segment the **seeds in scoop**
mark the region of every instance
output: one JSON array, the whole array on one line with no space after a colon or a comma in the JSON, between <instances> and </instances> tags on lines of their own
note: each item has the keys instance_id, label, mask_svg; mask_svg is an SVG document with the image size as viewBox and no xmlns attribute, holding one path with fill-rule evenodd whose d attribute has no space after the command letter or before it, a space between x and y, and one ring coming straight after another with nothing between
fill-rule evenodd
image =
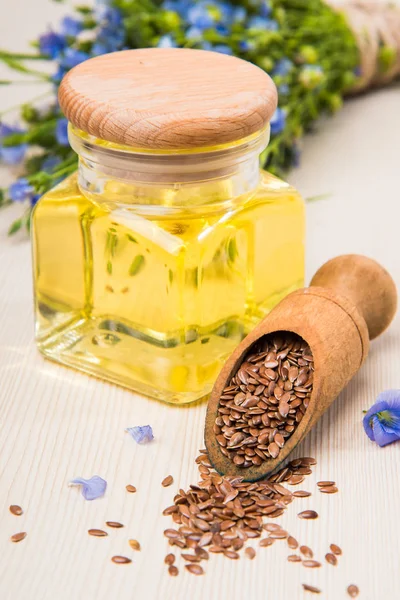
<instances>
[{"instance_id":1,"label":"seeds in scoop","mask_svg":"<svg viewBox=\"0 0 400 600\"><path fill-rule=\"evenodd\" d=\"M287 543L289 548L292 549L297 549L298 545L298 543L296 539L294 537L290 536L287 539Z\"/></svg>"},{"instance_id":2,"label":"seeds in scoop","mask_svg":"<svg viewBox=\"0 0 400 600\"><path fill-rule=\"evenodd\" d=\"M338 492L338 488L335 486L328 486L320 488L320 492L330 494L336 493Z\"/></svg>"},{"instance_id":3,"label":"seeds in scoop","mask_svg":"<svg viewBox=\"0 0 400 600\"><path fill-rule=\"evenodd\" d=\"M137 491L135 486L129 484L127 485L126 486L126 490L130 493L135 493Z\"/></svg>"},{"instance_id":4,"label":"seeds in scoop","mask_svg":"<svg viewBox=\"0 0 400 600\"><path fill-rule=\"evenodd\" d=\"M118 522L108 521L107 520L106 524L108 527L115 528L120 528L124 527L124 525Z\"/></svg>"},{"instance_id":5,"label":"seeds in scoop","mask_svg":"<svg viewBox=\"0 0 400 600\"><path fill-rule=\"evenodd\" d=\"M140 551L141 549L140 543L137 540L131 539L130 538L129 543L130 546L133 550Z\"/></svg>"},{"instance_id":6,"label":"seeds in scoop","mask_svg":"<svg viewBox=\"0 0 400 600\"><path fill-rule=\"evenodd\" d=\"M310 568L317 568L321 566L321 563L315 560L311 560L307 559L302 561L303 566Z\"/></svg>"},{"instance_id":7,"label":"seeds in scoop","mask_svg":"<svg viewBox=\"0 0 400 600\"><path fill-rule=\"evenodd\" d=\"M89 535L96 537L104 537L108 536L108 533L105 531L98 529L89 529L88 532Z\"/></svg>"},{"instance_id":8,"label":"seeds in scoop","mask_svg":"<svg viewBox=\"0 0 400 600\"><path fill-rule=\"evenodd\" d=\"M313 551L308 547L304 545L301 545L299 549L302 554L307 558L313 558Z\"/></svg>"},{"instance_id":9,"label":"seeds in scoop","mask_svg":"<svg viewBox=\"0 0 400 600\"><path fill-rule=\"evenodd\" d=\"M353 584L348 586L347 591L348 595L353 598L357 597L359 593L359 588L355 585Z\"/></svg>"},{"instance_id":10,"label":"seeds in scoop","mask_svg":"<svg viewBox=\"0 0 400 600\"><path fill-rule=\"evenodd\" d=\"M167 554L164 560L165 564L169 565L173 565L173 564L175 561L175 555L172 553L168 553L170 554Z\"/></svg>"},{"instance_id":11,"label":"seeds in scoop","mask_svg":"<svg viewBox=\"0 0 400 600\"><path fill-rule=\"evenodd\" d=\"M308 591L312 593L320 594L321 592L322 591L318 588L307 584L302 584L303 587L305 591Z\"/></svg>"},{"instance_id":12,"label":"seeds in scoop","mask_svg":"<svg viewBox=\"0 0 400 600\"><path fill-rule=\"evenodd\" d=\"M293 496L301 498L307 497L311 496L311 493L307 491L299 490L294 492L293 491Z\"/></svg>"},{"instance_id":13,"label":"seeds in scoop","mask_svg":"<svg viewBox=\"0 0 400 600\"><path fill-rule=\"evenodd\" d=\"M314 519L318 518L318 514L316 511L312 510L306 510L299 513L298 512L298 517L302 519Z\"/></svg>"},{"instance_id":14,"label":"seeds in scoop","mask_svg":"<svg viewBox=\"0 0 400 600\"><path fill-rule=\"evenodd\" d=\"M325 556L326 561L330 564L334 566L336 566L338 561L337 562L337 557L332 553L327 553Z\"/></svg>"},{"instance_id":15,"label":"seeds in scoop","mask_svg":"<svg viewBox=\"0 0 400 600\"><path fill-rule=\"evenodd\" d=\"M340 547L335 544L331 544L330 547L331 552L336 555L341 555L342 553L342 551Z\"/></svg>"},{"instance_id":16,"label":"seeds in scoop","mask_svg":"<svg viewBox=\"0 0 400 600\"><path fill-rule=\"evenodd\" d=\"M11 505L9 508L10 511L13 515L18 516L22 515L23 513L23 511L21 507L17 505Z\"/></svg>"},{"instance_id":17,"label":"seeds in scoop","mask_svg":"<svg viewBox=\"0 0 400 600\"><path fill-rule=\"evenodd\" d=\"M291 555L289 555L287 560L290 562L301 562L302 560L300 556L293 554Z\"/></svg>"},{"instance_id":18,"label":"seeds in scoop","mask_svg":"<svg viewBox=\"0 0 400 600\"><path fill-rule=\"evenodd\" d=\"M26 538L27 534L26 532L19 532L21 533L13 534L10 538L12 542L16 543L21 541Z\"/></svg>"},{"instance_id":19,"label":"seeds in scoop","mask_svg":"<svg viewBox=\"0 0 400 600\"><path fill-rule=\"evenodd\" d=\"M165 487L166 487L170 486L173 482L173 478L170 474L169 476L165 477L162 482L162 486Z\"/></svg>"},{"instance_id":20,"label":"seeds in scoop","mask_svg":"<svg viewBox=\"0 0 400 600\"><path fill-rule=\"evenodd\" d=\"M170 565L168 569L169 574L172 576L177 576L179 573L178 568L176 566L172 565Z\"/></svg>"},{"instance_id":21,"label":"seeds in scoop","mask_svg":"<svg viewBox=\"0 0 400 600\"><path fill-rule=\"evenodd\" d=\"M196 564L189 564L185 565L185 567L191 574L198 575L202 575L204 572L203 568L200 565Z\"/></svg>"},{"instance_id":22,"label":"seeds in scoop","mask_svg":"<svg viewBox=\"0 0 400 600\"><path fill-rule=\"evenodd\" d=\"M281 450L302 419L309 403L312 391L314 365L310 350L305 341L296 335L287 333L284 338L274 334L265 337L251 350L223 391L220 399L214 430L221 452L226 456L239 468L245 468L262 465L265 461L278 458ZM288 482L295 485L301 482L305 473L292 474L293 478ZM308 458L300 465L305 468L316 463L315 459Z\"/></svg>"},{"instance_id":23,"label":"seeds in scoop","mask_svg":"<svg viewBox=\"0 0 400 600\"><path fill-rule=\"evenodd\" d=\"M115 563L118 564L127 564L132 562L131 559L128 558L123 556L117 555L115 556L113 556L111 560Z\"/></svg>"},{"instance_id":24,"label":"seeds in scoop","mask_svg":"<svg viewBox=\"0 0 400 600\"><path fill-rule=\"evenodd\" d=\"M255 558L256 554L256 551L251 547L247 547L245 551L245 555L251 560Z\"/></svg>"}]
</instances>

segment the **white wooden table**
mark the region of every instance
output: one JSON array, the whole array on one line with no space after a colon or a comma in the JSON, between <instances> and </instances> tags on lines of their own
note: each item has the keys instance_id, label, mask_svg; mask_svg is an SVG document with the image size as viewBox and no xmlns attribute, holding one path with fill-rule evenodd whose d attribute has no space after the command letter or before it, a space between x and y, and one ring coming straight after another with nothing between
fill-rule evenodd
<instances>
[{"instance_id":1,"label":"white wooden table","mask_svg":"<svg viewBox=\"0 0 400 600\"><path fill-rule=\"evenodd\" d=\"M302 582L322 587L324 600L346 599L346 585L357 583L362 600L398 600L400 541L399 537L400 443L381 449L368 440L362 428L362 410L370 407L381 390L400 387L400 318L372 347L368 362L295 453L317 457L315 472L300 487L314 492L311 498L297 500L279 520L298 540L314 549L317 558L322 559L333 541L344 549L338 566L309 569L287 562L288 549L284 542L259 550L255 560L230 561L215 554L206 566L206 575L198 578L182 571L178 578L169 578L163 560L168 547L162 532L172 521L160 513L170 503L176 489L198 481L194 459L201 444L206 405L174 409L45 361L38 353L33 342L32 289L29 242L22 236L7 240L6 232L11 219L18 214L18 206L0 212L0 600L128 600L136 598L147 600L207 600L282 600L315 597L302 591ZM289 177L306 197L329 192L329 199L308 204L307 277L327 259L341 253L362 252L384 263L400 285L399 227L400 205L399 159L400 155L400 86L349 101L336 117L320 125L318 133L305 139L302 166ZM47 22L53 22L69 8L42 0L14 0L0 5L0 45L18 50L27 50L27 41L41 32ZM99 474L109 482L105 498L86 503L77 489L67 486L72 477ZM1 90L1 109L40 93L40 87L32 85ZM149 446L137 446L123 430L128 426L151 423L157 439ZM88 536L88 528L103 527L105 520L119 520L126 526L101 539ZM329 497L316 491L316 480L335 479L340 493ZM298 520L297 512L306 508L316 509L321 517L315 522ZM131 565L114 565L109 559L116 553L134 558ZM8 537L19 531L28 531L27 539L14 545ZM128 538L139 539L143 551L134 553L128 546ZM8 505L21 504L24 516L11 516ZM174 475L174 485L164 489L160 482L168 473ZM137 494L127 494L125 487L129 482L137 487ZM10 180L10 173L1 171L1 184Z\"/></svg>"}]
</instances>

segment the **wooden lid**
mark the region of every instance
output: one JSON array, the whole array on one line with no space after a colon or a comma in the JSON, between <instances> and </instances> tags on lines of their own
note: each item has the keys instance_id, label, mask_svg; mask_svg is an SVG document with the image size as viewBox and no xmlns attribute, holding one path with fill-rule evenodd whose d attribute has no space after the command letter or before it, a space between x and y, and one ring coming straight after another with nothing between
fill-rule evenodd
<instances>
[{"instance_id":1,"label":"wooden lid","mask_svg":"<svg viewBox=\"0 0 400 600\"><path fill-rule=\"evenodd\" d=\"M122 51L90 59L72 69L61 82L59 93L60 105L66 116L74 126L97 137L112 142L146 149L184 149L213 146L235 141L255 133L266 125L274 112L277 104L277 93L274 83L266 73L256 66L238 58L208 51L188 49L164 49L153 48Z\"/></svg>"}]
</instances>

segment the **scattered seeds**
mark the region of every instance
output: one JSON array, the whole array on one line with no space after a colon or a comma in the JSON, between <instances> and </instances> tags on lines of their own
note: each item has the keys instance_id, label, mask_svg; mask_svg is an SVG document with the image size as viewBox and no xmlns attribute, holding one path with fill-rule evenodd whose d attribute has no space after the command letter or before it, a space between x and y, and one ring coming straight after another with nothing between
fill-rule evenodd
<instances>
[{"instance_id":1,"label":"scattered seeds","mask_svg":"<svg viewBox=\"0 0 400 600\"><path fill-rule=\"evenodd\" d=\"M357 597L359 593L359 589L356 585L352 584L348 586L347 591L348 595L353 598Z\"/></svg>"},{"instance_id":2,"label":"scattered seeds","mask_svg":"<svg viewBox=\"0 0 400 600\"><path fill-rule=\"evenodd\" d=\"M318 588L307 584L302 584L303 587L305 591L308 591L312 593L320 594L321 592L322 591Z\"/></svg>"},{"instance_id":3,"label":"scattered seeds","mask_svg":"<svg viewBox=\"0 0 400 600\"><path fill-rule=\"evenodd\" d=\"M256 551L251 547L247 547L245 551L245 555L251 560L255 558L256 554Z\"/></svg>"},{"instance_id":4,"label":"scattered seeds","mask_svg":"<svg viewBox=\"0 0 400 600\"><path fill-rule=\"evenodd\" d=\"M126 490L130 493L135 493L137 491L135 486L129 484L127 485L126 486Z\"/></svg>"},{"instance_id":5,"label":"scattered seeds","mask_svg":"<svg viewBox=\"0 0 400 600\"><path fill-rule=\"evenodd\" d=\"M11 505L9 508L10 512L14 515L17 516L21 516L23 513L23 511L21 507L17 505Z\"/></svg>"},{"instance_id":6,"label":"scattered seeds","mask_svg":"<svg viewBox=\"0 0 400 600\"><path fill-rule=\"evenodd\" d=\"M306 519L315 519L318 517L318 513L316 511L312 510L307 510L300 512L298 515L299 518Z\"/></svg>"},{"instance_id":7,"label":"scattered seeds","mask_svg":"<svg viewBox=\"0 0 400 600\"><path fill-rule=\"evenodd\" d=\"M204 571L202 567L198 564L188 564L186 565L185 566L186 570L195 575L200 575L204 574Z\"/></svg>"},{"instance_id":8,"label":"scattered seeds","mask_svg":"<svg viewBox=\"0 0 400 600\"><path fill-rule=\"evenodd\" d=\"M293 554L291 555L289 555L287 559L290 562L301 562L302 560L300 556Z\"/></svg>"},{"instance_id":9,"label":"scattered seeds","mask_svg":"<svg viewBox=\"0 0 400 600\"><path fill-rule=\"evenodd\" d=\"M311 560L307 559L302 561L303 566L310 568L317 568L321 566L321 563L315 560Z\"/></svg>"},{"instance_id":10,"label":"scattered seeds","mask_svg":"<svg viewBox=\"0 0 400 600\"><path fill-rule=\"evenodd\" d=\"M127 564L132 562L132 560L126 557L117 555L115 556L113 556L111 560L115 563L118 564Z\"/></svg>"},{"instance_id":11,"label":"scattered seeds","mask_svg":"<svg viewBox=\"0 0 400 600\"><path fill-rule=\"evenodd\" d=\"M16 543L21 541L26 538L27 534L26 532L19 532L21 533L13 534L10 538L12 542Z\"/></svg>"},{"instance_id":12,"label":"scattered seeds","mask_svg":"<svg viewBox=\"0 0 400 600\"><path fill-rule=\"evenodd\" d=\"M337 555L341 555L342 553L342 551L340 547L335 544L331 544L330 546L330 550L331 550L333 554Z\"/></svg>"},{"instance_id":13,"label":"scattered seeds","mask_svg":"<svg viewBox=\"0 0 400 600\"><path fill-rule=\"evenodd\" d=\"M172 565L170 565L168 569L168 571L170 575L175 577L176 576L179 574L178 568L176 566Z\"/></svg>"},{"instance_id":14,"label":"scattered seeds","mask_svg":"<svg viewBox=\"0 0 400 600\"><path fill-rule=\"evenodd\" d=\"M108 527L115 528L120 528L124 527L124 525L118 522L108 521L107 520L106 524Z\"/></svg>"},{"instance_id":15,"label":"scattered seeds","mask_svg":"<svg viewBox=\"0 0 400 600\"><path fill-rule=\"evenodd\" d=\"M314 364L310 349L304 340L294 334L287 333L284 337L276 334L265 337L253 348L223 391L214 425L214 432L221 451L226 456L238 467L243 468L258 466L270 459L276 459L280 452L303 418L308 406L313 386L313 378ZM285 481L293 485L301 483L308 471L304 473L291 474ZM307 459L312 462L302 463L303 470L316 463L315 459Z\"/></svg>"},{"instance_id":16,"label":"scattered seeds","mask_svg":"<svg viewBox=\"0 0 400 600\"><path fill-rule=\"evenodd\" d=\"M89 535L96 537L104 537L108 536L108 534L107 532L100 529L89 529L88 532Z\"/></svg>"},{"instance_id":17,"label":"scattered seeds","mask_svg":"<svg viewBox=\"0 0 400 600\"><path fill-rule=\"evenodd\" d=\"M302 545L299 549L302 554L307 558L313 558L313 552L308 546Z\"/></svg>"},{"instance_id":18,"label":"scattered seeds","mask_svg":"<svg viewBox=\"0 0 400 600\"><path fill-rule=\"evenodd\" d=\"M336 566L338 561L336 556L332 553L327 553L325 556L326 561L330 564L334 566Z\"/></svg>"},{"instance_id":19,"label":"scattered seeds","mask_svg":"<svg viewBox=\"0 0 400 600\"><path fill-rule=\"evenodd\" d=\"M140 551L141 549L140 543L137 540L131 539L130 538L129 543L130 546L133 550Z\"/></svg>"},{"instance_id":20,"label":"scattered seeds","mask_svg":"<svg viewBox=\"0 0 400 600\"><path fill-rule=\"evenodd\" d=\"M164 560L165 564L169 565L170 566L174 564L175 560L175 555L172 553L168 553L170 554L167 554Z\"/></svg>"},{"instance_id":21,"label":"scattered seeds","mask_svg":"<svg viewBox=\"0 0 400 600\"><path fill-rule=\"evenodd\" d=\"M298 548L298 544L297 540L294 537L290 536L287 539L287 543L289 548L292 549L296 549Z\"/></svg>"},{"instance_id":22,"label":"scattered seeds","mask_svg":"<svg viewBox=\"0 0 400 600\"><path fill-rule=\"evenodd\" d=\"M170 474L169 476L165 477L162 482L162 486L165 487L166 487L170 486L173 482L173 478Z\"/></svg>"}]
</instances>

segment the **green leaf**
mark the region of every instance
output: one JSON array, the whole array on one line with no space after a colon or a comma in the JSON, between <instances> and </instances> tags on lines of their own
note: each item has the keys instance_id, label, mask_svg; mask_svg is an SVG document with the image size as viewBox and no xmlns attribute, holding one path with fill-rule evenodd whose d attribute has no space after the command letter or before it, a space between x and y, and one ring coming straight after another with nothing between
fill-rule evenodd
<instances>
[{"instance_id":1,"label":"green leaf","mask_svg":"<svg viewBox=\"0 0 400 600\"><path fill-rule=\"evenodd\" d=\"M19 231L23 225L23 218L21 218L16 220L11 224L11 225L8 231L8 235L12 235Z\"/></svg>"},{"instance_id":2,"label":"green leaf","mask_svg":"<svg viewBox=\"0 0 400 600\"><path fill-rule=\"evenodd\" d=\"M330 193L326 193L324 194L323 194L312 196L305 198L305 202L309 203L310 202L315 202L329 198L332 194Z\"/></svg>"},{"instance_id":3,"label":"green leaf","mask_svg":"<svg viewBox=\"0 0 400 600\"><path fill-rule=\"evenodd\" d=\"M134 276L138 274L142 269L144 266L145 261L145 257L142 255L137 255L134 260L133 260L129 269L129 274L130 276Z\"/></svg>"}]
</instances>

